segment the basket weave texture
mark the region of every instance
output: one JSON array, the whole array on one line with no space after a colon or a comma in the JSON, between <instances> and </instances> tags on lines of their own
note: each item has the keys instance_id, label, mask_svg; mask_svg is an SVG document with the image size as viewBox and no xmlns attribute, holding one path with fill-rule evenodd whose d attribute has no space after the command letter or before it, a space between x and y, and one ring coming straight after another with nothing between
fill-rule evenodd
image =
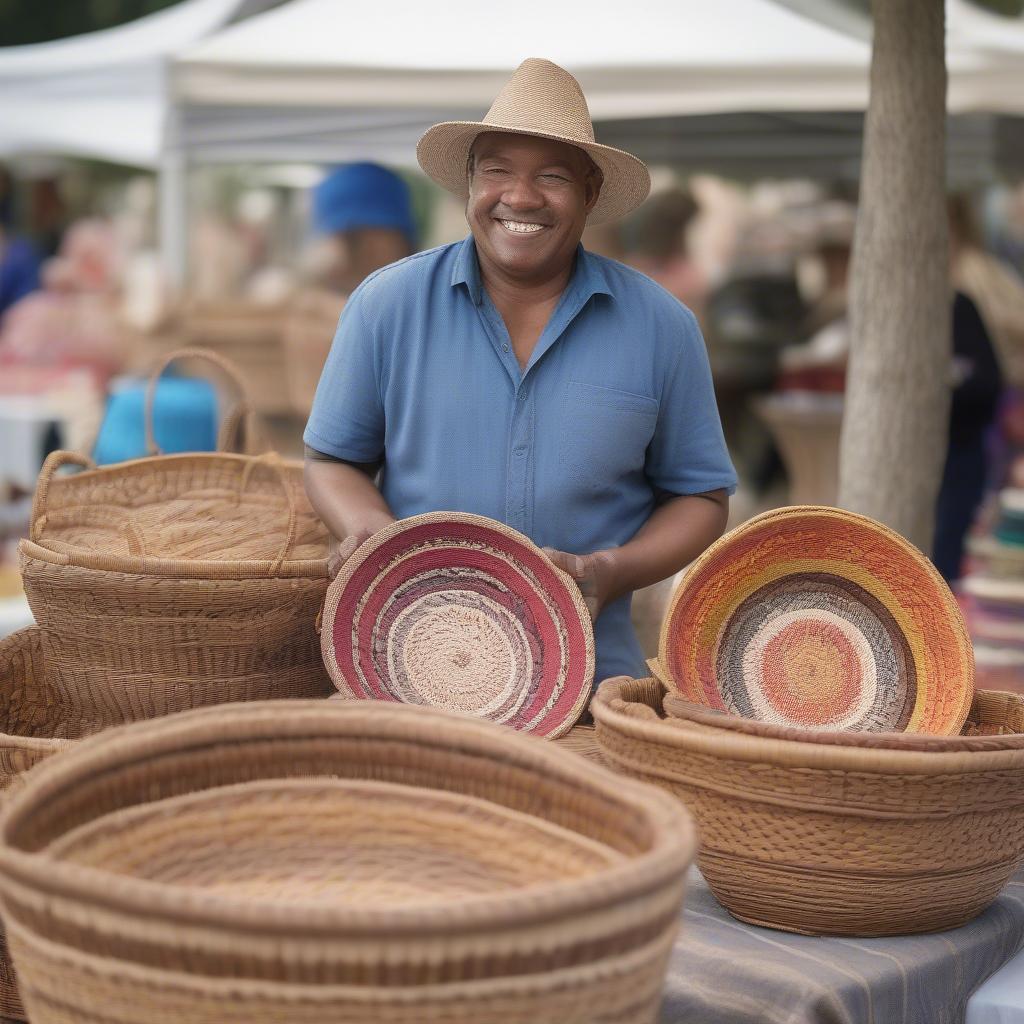
<instances>
[{"instance_id":1,"label":"basket weave texture","mask_svg":"<svg viewBox=\"0 0 1024 1024\"><path fill-rule=\"evenodd\" d=\"M485 723L435 711L375 703L277 702L207 709L129 726L87 741L34 772L0 819L0 890L13 954L33 1024L70 1020L154 1024L170 1021L441 1021L464 1024L486 1020L572 1024L653 1022L695 843L691 820L677 802L540 741Z\"/></svg>"},{"instance_id":2,"label":"basket weave texture","mask_svg":"<svg viewBox=\"0 0 1024 1024\"><path fill-rule=\"evenodd\" d=\"M242 700L324 696L332 689L320 657L314 621L327 590L326 534L304 496L300 466L271 457L205 453L152 457L100 468L71 453L53 453L44 465L36 492L30 539L21 541L20 556L25 592L42 633L49 681L78 716L112 725L208 704ZM68 461L88 467L70 478L53 474Z\"/></svg>"},{"instance_id":3,"label":"basket weave texture","mask_svg":"<svg viewBox=\"0 0 1024 1024\"><path fill-rule=\"evenodd\" d=\"M774 510L751 519L716 542L690 567L675 593L663 623L655 675L689 700L775 724L814 729L957 734L964 723L973 693L974 667L971 645L961 613L949 589L927 558L896 533L869 518L835 508L801 506Z\"/></svg>"},{"instance_id":4,"label":"basket weave texture","mask_svg":"<svg viewBox=\"0 0 1024 1024\"><path fill-rule=\"evenodd\" d=\"M989 905L1024 857L1024 735L985 735L1023 725L1021 698L1011 694L980 694L972 707L971 737L892 737L901 748L848 742L849 737L830 736L828 742L758 734L707 721L661 718L664 688L659 681L621 678L604 681L592 705L599 743L609 764L626 774L660 785L681 799L697 818L703 842L697 861L717 898L737 918L759 925L810 934L876 936L924 932L956 927L970 920Z\"/></svg>"},{"instance_id":5,"label":"basket weave texture","mask_svg":"<svg viewBox=\"0 0 1024 1024\"><path fill-rule=\"evenodd\" d=\"M375 534L347 561L328 592L321 639L324 662L339 691L348 696L428 705L473 714L525 731L554 738L567 732L578 718L591 694L594 666L594 642L590 617L576 583L559 569L527 537L490 518L465 513L439 512L406 518Z\"/></svg>"},{"instance_id":6,"label":"basket weave texture","mask_svg":"<svg viewBox=\"0 0 1024 1024\"><path fill-rule=\"evenodd\" d=\"M44 759L69 747L72 739L89 731L89 725L70 716L46 681L39 628L31 627L16 632L0 640L0 791L7 790L20 782L23 773ZM2 934L0 934L0 1017L24 1020L25 1016Z\"/></svg>"},{"instance_id":7,"label":"basket weave texture","mask_svg":"<svg viewBox=\"0 0 1024 1024\"><path fill-rule=\"evenodd\" d=\"M283 332L288 395L293 413L308 419L319 381L337 329L339 319L346 300L345 296L323 289L312 288L302 292L291 304Z\"/></svg>"}]
</instances>

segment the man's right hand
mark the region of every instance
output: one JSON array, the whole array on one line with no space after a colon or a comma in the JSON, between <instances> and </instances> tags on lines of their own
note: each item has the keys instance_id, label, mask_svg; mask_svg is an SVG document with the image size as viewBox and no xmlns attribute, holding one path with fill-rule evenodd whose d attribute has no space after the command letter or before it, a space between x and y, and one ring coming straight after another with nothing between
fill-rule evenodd
<instances>
[{"instance_id":1,"label":"man's right hand","mask_svg":"<svg viewBox=\"0 0 1024 1024\"><path fill-rule=\"evenodd\" d=\"M373 531L365 530L358 533L350 535L339 541L332 536L330 540L328 551L328 573L331 580L335 579L341 569L363 542L373 535Z\"/></svg>"}]
</instances>

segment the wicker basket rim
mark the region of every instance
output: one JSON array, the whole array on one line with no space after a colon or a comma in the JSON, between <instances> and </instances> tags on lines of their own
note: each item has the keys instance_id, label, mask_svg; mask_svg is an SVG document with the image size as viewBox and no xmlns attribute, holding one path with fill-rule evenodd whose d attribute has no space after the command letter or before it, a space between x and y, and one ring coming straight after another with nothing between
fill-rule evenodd
<instances>
[{"instance_id":1,"label":"wicker basket rim","mask_svg":"<svg viewBox=\"0 0 1024 1024\"><path fill-rule=\"evenodd\" d=\"M622 688L632 681L625 676L603 681L591 705L599 730L601 724L637 739L662 746L704 754L719 758L784 767L872 774L938 776L1009 769L1024 769L1024 749L969 751L928 751L857 747L763 737L703 724L701 733L676 727L665 721L633 718L615 705L626 700L621 696ZM940 745L944 737L934 737Z\"/></svg>"},{"instance_id":2,"label":"wicker basket rim","mask_svg":"<svg viewBox=\"0 0 1024 1024\"><path fill-rule=\"evenodd\" d=\"M320 559L247 559L192 560L147 556L141 557L83 550L63 543L58 546L47 543L46 537L22 538L19 546L22 554L48 563L138 575L221 579L267 577L277 567L277 575L327 577L327 555ZM294 473L301 472L302 462L275 455L254 456L227 452L188 452L157 456L148 456L111 465L83 469L74 476L75 483L101 477L120 478L151 475L156 470L177 472L192 466L207 467L218 464L234 465L241 471L255 462L263 462ZM70 453L66 457L81 462L90 462ZM33 520L39 510L33 506Z\"/></svg>"},{"instance_id":3,"label":"wicker basket rim","mask_svg":"<svg viewBox=\"0 0 1024 1024\"><path fill-rule=\"evenodd\" d=\"M59 551L23 537L19 542L19 551L22 557L55 565L129 575L146 575L166 578L199 579L260 579L275 576L323 578L328 576L328 561L326 557L322 559L285 559L279 566L275 560L203 560L167 559L81 552L72 556L69 551Z\"/></svg>"},{"instance_id":4,"label":"wicker basket rim","mask_svg":"<svg viewBox=\"0 0 1024 1024\"><path fill-rule=\"evenodd\" d=\"M550 740L566 734L578 720L592 694L595 665L595 645L591 618L578 586L574 580L550 560L530 538L498 521L477 514L448 511L435 511L398 520L374 534L347 560L328 589L323 612L323 623L332 623L345 590L357 570L382 544L417 527L437 523L457 523L485 527L522 546L546 562L563 585L581 622L585 639L587 663L583 685L571 709L561 726L545 735ZM336 687L343 681L332 641L333 629L325 627L321 632L321 647L325 665Z\"/></svg>"},{"instance_id":5,"label":"wicker basket rim","mask_svg":"<svg viewBox=\"0 0 1024 1024\"><path fill-rule=\"evenodd\" d=\"M0 810L0 888L13 884L144 917L218 927L253 928L293 935L298 929L330 934L342 926L346 934L433 934L548 921L575 910L608 905L659 889L683 872L696 851L696 829L689 814L677 801L653 787L627 779L544 741L488 722L426 708L376 703L298 700L257 702L202 708L116 728L82 740L60 756L43 762ZM172 752L213 747L226 741L291 740L318 737L376 737L506 760L509 765L536 771L645 813L653 832L652 849L588 878L516 891L515 897L487 895L446 907L361 911L318 906L299 913L292 908L254 907L249 900L222 898L215 904L207 894L191 903L179 891L103 871L55 861L44 852L21 851L11 844L11 833L35 805L70 787L82 773L109 774L124 766Z\"/></svg>"},{"instance_id":6,"label":"wicker basket rim","mask_svg":"<svg viewBox=\"0 0 1024 1024\"><path fill-rule=\"evenodd\" d=\"M974 672L971 641L963 615L948 586L929 559L911 542L885 525L865 515L835 507L819 505L799 505L771 509L753 517L727 533L708 548L694 561L673 593L663 618L659 637L658 660L668 673L670 661L667 656L673 618L677 607L689 592L689 588L707 564L734 544L736 540L760 531L775 521L810 515L842 523L855 523L869 527L889 543L907 554L923 574L931 578L942 598L944 610L960 648L967 674L959 717L961 726L969 710L973 690ZM675 680L671 679L674 688L679 690Z\"/></svg>"}]
</instances>

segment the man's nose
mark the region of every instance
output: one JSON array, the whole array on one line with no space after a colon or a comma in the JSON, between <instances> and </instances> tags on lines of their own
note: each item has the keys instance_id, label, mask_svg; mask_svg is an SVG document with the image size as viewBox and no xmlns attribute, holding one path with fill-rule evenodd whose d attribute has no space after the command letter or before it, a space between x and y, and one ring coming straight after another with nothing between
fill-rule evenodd
<instances>
[{"instance_id":1,"label":"man's nose","mask_svg":"<svg viewBox=\"0 0 1024 1024\"><path fill-rule=\"evenodd\" d=\"M502 202L511 208L519 210L537 209L546 204L543 194L537 186L531 175L515 175L510 180L502 196Z\"/></svg>"}]
</instances>

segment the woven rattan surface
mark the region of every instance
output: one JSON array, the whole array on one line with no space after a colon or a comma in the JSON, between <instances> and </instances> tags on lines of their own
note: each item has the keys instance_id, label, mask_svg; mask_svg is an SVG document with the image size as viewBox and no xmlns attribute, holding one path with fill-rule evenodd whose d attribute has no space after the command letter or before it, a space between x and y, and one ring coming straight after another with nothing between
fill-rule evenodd
<instances>
[{"instance_id":1,"label":"woven rattan surface","mask_svg":"<svg viewBox=\"0 0 1024 1024\"><path fill-rule=\"evenodd\" d=\"M324 662L339 691L351 696L434 706L467 713L549 737L561 736L574 725L590 696L594 669L594 640L589 614L576 584L523 535L491 519L462 513L440 512L406 518L374 535L348 560L328 592L321 639Z\"/></svg>"},{"instance_id":2,"label":"woven rattan surface","mask_svg":"<svg viewBox=\"0 0 1024 1024\"><path fill-rule=\"evenodd\" d=\"M39 629L30 626L0 640L0 790L5 790L19 782L23 773L44 759L68 747L72 738L90 731L90 726L70 716L46 681ZM0 1016L20 1020L25 1018L2 935L0 933Z\"/></svg>"},{"instance_id":3,"label":"woven rattan surface","mask_svg":"<svg viewBox=\"0 0 1024 1024\"><path fill-rule=\"evenodd\" d=\"M510 989L510 1019L540 1008L567 985L586 1006L615 973L623 986L608 1020L653 1020L656 977L672 940L695 839L689 819L678 803L544 742L462 716L377 702L315 701L211 708L106 733L41 766L7 806L0 824L0 890L30 1011L45 1022L53 999L38 942L51 942L61 956L103 958L121 993L131 991L136 967L193 976L195 1012L174 1018L170 980L153 982L159 991L133 1021L214 1020L217 978L230 976L258 1020L356 1020L361 999L381 1000L381 1020L406 1020L414 1003L402 989L423 989L424 1005L449 1000L437 1020L479 1021L494 993ZM294 986L312 986L336 1016L281 1017ZM422 811L381 815L391 799L408 808L408 786L422 791ZM379 842L375 857L364 849L348 878L341 849ZM435 865L447 899L431 893L430 869L415 878L418 864ZM433 987L470 984L465 1005ZM115 999L110 991L87 1009L102 1021ZM373 830L344 819L354 807L360 816L377 814ZM165 817L154 801L172 801L173 817ZM500 846L482 853L473 837ZM556 1022L553 1008L536 1018ZM454 856L467 870L451 871Z\"/></svg>"},{"instance_id":4,"label":"woven rattan surface","mask_svg":"<svg viewBox=\"0 0 1024 1024\"><path fill-rule=\"evenodd\" d=\"M863 516L832 508L800 506L766 512L725 535L692 565L674 595L662 627L656 675L689 700L781 725L816 729L957 734L970 707L974 667L970 643L960 611L948 587L925 556L891 530Z\"/></svg>"},{"instance_id":5,"label":"woven rattan surface","mask_svg":"<svg viewBox=\"0 0 1024 1024\"><path fill-rule=\"evenodd\" d=\"M223 787L148 803L99 817L60 837L47 848L50 854L68 862L188 889L290 904L330 901L348 906L382 907L444 904L467 895L530 887L539 883L588 876L624 860L624 853L540 819L483 800L390 783L317 778L277 780Z\"/></svg>"},{"instance_id":6,"label":"woven rattan surface","mask_svg":"<svg viewBox=\"0 0 1024 1024\"><path fill-rule=\"evenodd\" d=\"M246 700L325 696L331 688L321 657L314 622L327 590L326 534L308 504L301 485L301 467L274 459L217 453L159 456L61 477L52 475L70 457L60 452L48 458L36 493L32 539L20 542L21 569L27 597L40 628L50 683L77 715L113 725L210 704Z\"/></svg>"},{"instance_id":7,"label":"woven rattan surface","mask_svg":"<svg viewBox=\"0 0 1024 1024\"><path fill-rule=\"evenodd\" d=\"M629 775L661 785L681 799L697 818L702 838L699 865L715 894L733 915L751 923L814 934L889 935L938 930L962 925L988 906L1024 856L1024 752L1017 736L947 739L949 749L897 750L771 738L661 717L664 688L655 680L614 679L603 683L592 705L599 741L609 764ZM990 727L1002 708L1008 711L1008 726L1019 725L1020 704L996 694L974 705ZM973 741L984 749L963 749Z\"/></svg>"},{"instance_id":8,"label":"woven rattan surface","mask_svg":"<svg viewBox=\"0 0 1024 1024\"><path fill-rule=\"evenodd\" d=\"M32 965L24 971L31 987L27 992L33 1024L329 1024L559 1024L655 1024L672 937L667 934L622 955L574 967L553 967L543 973L419 986L368 986L302 985L203 977L111 960L52 943L14 923L11 942L18 962Z\"/></svg>"}]
</instances>

